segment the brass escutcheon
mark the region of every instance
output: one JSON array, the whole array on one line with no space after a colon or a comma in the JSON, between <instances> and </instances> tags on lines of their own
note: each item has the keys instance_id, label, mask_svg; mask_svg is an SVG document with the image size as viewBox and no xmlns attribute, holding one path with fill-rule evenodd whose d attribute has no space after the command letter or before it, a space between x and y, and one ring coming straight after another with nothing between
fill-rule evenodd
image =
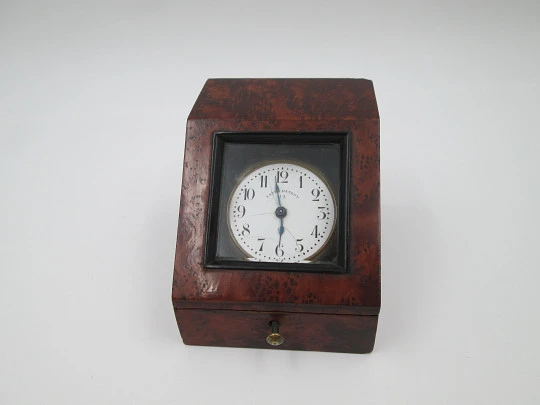
<instances>
[{"instance_id":1,"label":"brass escutcheon","mask_svg":"<svg viewBox=\"0 0 540 405\"><path fill-rule=\"evenodd\" d=\"M279 333L279 322L275 321L270 321L270 325L272 329L272 334L268 335L266 339L267 343L273 346L277 346L281 345L284 341L285 340L283 336Z\"/></svg>"}]
</instances>

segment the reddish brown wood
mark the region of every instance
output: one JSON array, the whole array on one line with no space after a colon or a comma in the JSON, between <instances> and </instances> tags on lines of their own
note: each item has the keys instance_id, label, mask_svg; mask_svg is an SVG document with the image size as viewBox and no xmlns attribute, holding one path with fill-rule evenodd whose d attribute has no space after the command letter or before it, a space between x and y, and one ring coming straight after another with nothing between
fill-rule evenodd
<instances>
[{"instance_id":1,"label":"reddish brown wood","mask_svg":"<svg viewBox=\"0 0 540 405\"><path fill-rule=\"evenodd\" d=\"M287 120L344 120L375 119L379 118L372 82L368 80L358 79L212 79L207 81L189 116L188 120L208 119L223 120L239 120L262 121Z\"/></svg>"},{"instance_id":2,"label":"reddish brown wood","mask_svg":"<svg viewBox=\"0 0 540 405\"><path fill-rule=\"evenodd\" d=\"M222 79L207 81L188 119L186 139L181 201L172 295L173 307L210 309L231 310L312 313L341 314L377 316L380 308L380 188L379 165L379 121L375 97L371 81L350 79ZM351 137L350 235L350 271L346 274L319 274L284 272L204 269L203 263L210 180L212 137L214 132L229 132L284 131L293 132L349 132ZM181 326L182 334L189 333L188 325ZM371 337L375 337L376 323Z\"/></svg>"},{"instance_id":3,"label":"reddish brown wood","mask_svg":"<svg viewBox=\"0 0 540 405\"><path fill-rule=\"evenodd\" d=\"M234 347L263 348L279 350L337 351L355 353L367 353L372 351L374 343L378 316L332 315L260 312L248 311L236 311L183 309L185 310L174 310L184 343L191 345L204 345ZM277 320L280 324L279 333L286 339L281 346L270 346L265 339L271 331L269 324L273 320Z\"/></svg>"}]
</instances>

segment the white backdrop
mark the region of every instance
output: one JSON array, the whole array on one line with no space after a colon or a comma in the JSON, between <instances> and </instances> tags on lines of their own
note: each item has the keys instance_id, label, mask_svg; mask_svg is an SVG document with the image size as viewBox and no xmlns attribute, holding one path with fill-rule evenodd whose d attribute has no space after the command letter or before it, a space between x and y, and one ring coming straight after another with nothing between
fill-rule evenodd
<instances>
[{"instance_id":1,"label":"white backdrop","mask_svg":"<svg viewBox=\"0 0 540 405\"><path fill-rule=\"evenodd\" d=\"M0 404L276 404L531 404L540 402L539 228L540 66L539 1L271 1L136 1L38 2L0 1ZM374 81L381 117L382 225L382 308L375 351L368 355L354 355L184 346L179 337L170 300L186 118L206 79L210 77L365 77Z\"/></svg>"}]
</instances>

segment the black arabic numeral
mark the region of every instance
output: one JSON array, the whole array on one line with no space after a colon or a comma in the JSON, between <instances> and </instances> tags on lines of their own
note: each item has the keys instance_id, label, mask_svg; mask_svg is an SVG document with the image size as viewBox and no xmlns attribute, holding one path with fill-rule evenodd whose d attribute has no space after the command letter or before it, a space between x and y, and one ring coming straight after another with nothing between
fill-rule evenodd
<instances>
[{"instance_id":1,"label":"black arabic numeral","mask_svg":"<svg viewBox=\"0 0 540 405\"><path fill-rule=\"evenodd\" d=\"M243 236L247 237L246 236L250 235L250 233L249 224L245 224L244 226L243 224L242 236Z\"/></svg>"},{"instance_id":2,"label":"black arabic numeral","mask_svg":"<svg viewBox=\"0 0 540 405\"><path fill-rule=\"evenodd\" d=\"M280 248L280 244L278 244L275 249L275 252L278 257L282 257L284 254L284 253L283 249Z\"/></svg>"},{"instance_id":3,"label":"black arabic numeral","mask_svg":"<svg viewBox=\"0 0 540 405\"><path fill-rule=\"evenodd\" d=\"M253 200L255 193L254 189L250 188L244 190L244 200Z\"/></svg>"},{"instance_id":4,"label":"black arabic numeral","mask_svg":"<svg viewBox=\"0 0 540 405\"><path fill-rule=\"evenodd\" d=\"M288 176L290 174L286 171L278 171L277 174L277 183L288 183Z\"/></svg>"},{"instance_id":5,"label":"black arabic numeral","mask_svg":"<svg viewBox=\"0 0 540 405\"><path fill-rule=\"evenodd\" d=\"M258 241L261 242L261 245L259 249L257 250L259 251L263 251L263 247L265 239L266 238L258 238Z\"/></svg>"},{"instance_id":6,"label":"black arabic numeral","mask_svg":"<svg viewBox=\"0 0 540 405\"><path fill-rule=\"evenodd\" d=\"M317 219L322 220L326 219L327 215L325 211L324 213L324 209L327 207L318 207L318 208L320 211L318 215L317 214ZM322 213L322 218L321 216Z\"/></svg>"},{"instance_id":7,"label":"black arabic numeral","mask_svg":"<svg viewBox=\"0 0 540 405\"><path fill-rule=\"evenodd\" d=\"M266 187L264 188L268 187L268 182L267 175L261 175L260 180L260 186L261 188Z\"/></svg>"},{"instance_id":8,"label":"black arabic numeral","mask_svg":"<svg viewBox=\"0 0 540 405\"><path fill-rule=\"evenodd\" d=\"M312 191L311 192L314 197L315 198L311 201L319 201L319 197L321 192L320 191L319 189L312 189Z\"/></svg>"},{"instance_id":9,"label":"black arabic numeral","mask_svg":"<svg viewBox=\"0 0 540 405\"><path fill-rule=\"evenodd\" d=\"M240 217L239 215L239 218L243 218L244 217L246 212L246 208L242 205L239 205L237 209L238 211L241 215Z\"/></svg>"},{"instance_id":10,"label":"black arabic numeral","mask_svg":"<svg viewBox=\"0 0 540 405\"><path fill-rule=\"evenodd\" d=\"M302 252L304 250L304 246L298 242L300 242L304 240L302 239L296 239L296 246L295 251L298 252Z\"/></svg>"},{"instance_id":11,"label":"black arabic numeral","mask_svg":"<svg viewBox=\"0 0 540 405\"><path fill-rule=\"evenodd\" d=\"M300 176L299 178L300 188L303 188L303 176Z\"/></svg>"},{"instance_id":12,"label":"black arabic numeral","mask_svg":"<svg viewBox=\"0 0 540 405\"><path fill-rule=\"evenodd\" d=\"M318 238L319 235L318 230L318 226L317 224L314 228L314 229L311 234L312 235L316 238Z\"/></svg>"}]
</instances>

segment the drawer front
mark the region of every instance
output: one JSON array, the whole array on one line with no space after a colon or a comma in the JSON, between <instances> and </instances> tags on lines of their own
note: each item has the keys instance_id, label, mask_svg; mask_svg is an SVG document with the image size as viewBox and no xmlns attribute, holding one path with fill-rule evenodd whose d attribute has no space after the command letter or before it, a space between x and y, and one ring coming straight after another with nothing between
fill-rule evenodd
<instances>
[{"instance_id":1,"label":"drawer front","mask_svg":"<svg viewBox=\"0 0 540 405\"><path fill-rule=\"evenodd\" d=\"M184 343L190 345L255 348L262 348L278 350L300 350L333 352L366 353L371 352L373 348L378 320L378 316L341 315L297 313L241 311L193 309L176 309L175 314ZM279 333L286 339L280 346L272 346L267 343L266 338L271 332L270 321L279 321Z\"/></svg>"}]
</instances>

